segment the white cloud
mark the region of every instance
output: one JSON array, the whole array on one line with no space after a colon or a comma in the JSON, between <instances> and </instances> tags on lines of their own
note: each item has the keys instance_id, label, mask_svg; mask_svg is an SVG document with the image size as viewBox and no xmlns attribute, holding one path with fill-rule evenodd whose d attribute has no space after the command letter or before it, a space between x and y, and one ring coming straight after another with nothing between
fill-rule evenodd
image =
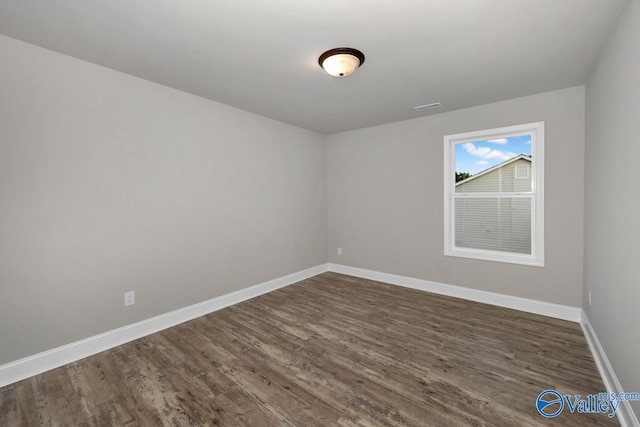
<instances>
[{"instance_id":1,"label":"white cloud","mask_svg":"<svg viewBox=\"0 0 640 427\"><path fill-rule=\"evenodd\" d=\"M503 145L507 143L508 142L506 138L501 138L497 139L487 140L488 143L498 144Z\"/></svg>"},{"instance_id":2,"label":"white cloud","mask_svg":"<svg viewBox=\"0 0 640 427\"><path fill-rule=\"evenodd\" d=\"M508 160L518 155L512 152L506 152L501 150L493 149L486 147L477 147L472 143L466 143L462 146L470 155L484 159L488 160L493 159L504 161Z\"/></svg>"},{"instance_id":3,"label":"white cloud","mask_svg":"<svg viewBox=\"0 0 640 427\"><path fill-rule=\"evenodd\" d=\"M479 160L481 161L476 162L476 165L482 166L487 165L490 163L484 160Z\"/></svg>"}]
</instances>

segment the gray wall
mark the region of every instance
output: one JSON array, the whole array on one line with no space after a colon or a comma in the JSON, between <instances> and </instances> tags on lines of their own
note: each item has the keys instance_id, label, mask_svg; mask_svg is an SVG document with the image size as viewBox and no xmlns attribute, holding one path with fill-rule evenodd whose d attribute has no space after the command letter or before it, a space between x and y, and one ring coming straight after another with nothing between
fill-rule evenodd
<instances>
[{"instance_id":1,"label":"gray wall","mask_svg":"<svg viewBox=\"0 0 640 427\"><path fill-rule=\"evenodd\" d=\"M328 201L329 223L328 253L330 262L544 301L575 306L582 305L583 265L584 87L577 87L518 99L328 136ZM545 120L545 176L546 264L543 268L443 256L443 135ZM336 256L337 247L343 248L343 256Z\"/></svg>"},{"instance_id":2,"label":"gray wall","mask_svg":"<svg viewBox=\"0 0 640 427\"><path fill-rule=\"evenodd\" d=\"M640 371L638 367L640 278L633 267L639 257L638 199L626 189L637 188L634 159L640 157L633 126L638 116L640 61L640 1L633 1L587 85L586 224L583 220L584 195L585 91L579 87L329 136L323 136L0 36L0 243L0 364L325 262L332 262L579 307L583 300L583 254L586 310L626 391L640 391ZM546 267L540 268L443 256L443 135L536 121L546 121ZM136 290L136 306L123 308L123 291ZM586 302L586 291L593 292L593 307ZM586 245L583 253L583 222Z\"/></svg>"},{"instance_id":3,"label":"gray wall","mask_svg":"<svg viewBox=\"0 0 640 427\"><path fill-rule=\"evenodd\" d=\"M586 177L585 230L585 310L624 389L630 392L640 392L640 275L638 268L640 249L637 243L640 239L640 198L637 191L640 185L639 161L640 149L638 126L640 115L640 1L632 0L622 16L621 21L594 69L587 84L586 109ZM631 404L640 419L640 401ZM588 303L587 296L590 289L592 293L592 307Z\"/></svg>"},{"instance_id":4,"label":"gray wall","mask_svg":"<svg viewBox=\"0 0 640 427\"><path fill-rule=\"evenodd\" d=\"M0 311L0 364L326 262L326 173L325 136L317 134L0 36ZM136 305L123 308L123 292L136 290Z\"/></svg>"}]
</instances>

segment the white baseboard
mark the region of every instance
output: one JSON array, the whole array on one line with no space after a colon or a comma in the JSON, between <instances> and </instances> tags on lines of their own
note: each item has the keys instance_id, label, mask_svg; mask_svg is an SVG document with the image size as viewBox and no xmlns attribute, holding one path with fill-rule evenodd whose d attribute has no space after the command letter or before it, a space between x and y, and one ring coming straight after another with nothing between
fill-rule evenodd
<instances>
[{"instance_id":1,"label":"white baseboard","mask_svg":"<svg viewBox=\"0 0 640 427\"><path fill-rule=\"evenodd\" d=\"M504 307L517 310L580 323L582 310L579 308L523 298L435 282L408 277L330 263L328 267L329 271L387 283L428 292Z\"/></svg>"},{"instance_id":2,"label":"white baseboard","mask_svg":"<svg viewBox=\"0 0 640 427\"><path fill-rule=\"evenodd\" d=\"M618 393L624 391L585 313L579 308L555 304L440 283L419 279L336 264L323 264L318 266L275 279L244 289L170 312L18 360L0 366L0 388L16 382L162 330L289 285L328 271L364 278L405 287L518 310L576 322L580 322L606 389ZM622 427L639 427L640 425L629 402L625 401L620 405L617 415Z\"/></svg>"},{"instance_id":3,"label":"white baseboard","mask_svg":"<svg viewBox=\"0 0 640 427\"><path fill-rule=\"evenodd\" d=\"M606 391L612 391L617 394L624 391L610 363L598 338L584 310L582 314L581 324L585 337L593 355L596 364L605 385ZM617 418L620 423L621 427L640 427L640 423L633 410L629 401L625 401L620 404L617 413Z\"/></svg>"},{"instance_id":4,"label":"white baseboard","mask_svg":"<svg viewBox=\"0 0 640 427\"><path fill-rule=\"evenodd\" d=\"M294 273L247 288L151 318L59 347L21 359L0 366L0 387L2 387L103 351L210 313L292 284L327 271L328 265L324 264Z\"/></svg>"},{"instance_id":5,"label":"white baseboard","mask_svg":"<svg viewBox=\"0 0 640 427\"><path fill-rule=\"evenodd\" d=\"M324 272L329 271L378 281L424 291L465 299L576 322L582 321L582 311L578 308L544 302L423 280L336 264L324 264L285 276L161 315L59 347L0 366L0 387L1 387L134 340L221 309L289 285Z\"/></svg>"}]
</instances>

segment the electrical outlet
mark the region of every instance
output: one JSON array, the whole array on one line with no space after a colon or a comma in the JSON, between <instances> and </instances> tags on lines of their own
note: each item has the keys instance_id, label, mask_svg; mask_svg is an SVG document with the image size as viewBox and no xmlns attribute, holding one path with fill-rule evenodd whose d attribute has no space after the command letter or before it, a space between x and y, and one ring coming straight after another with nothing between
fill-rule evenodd
<instances>
[{"instance_id":1,"label":"electrical outlet","mask_svg":"<svg viewBox=\"0 0 640 427\"><path fill-rule=\"evenodd\" d=\"M589 290L588 293L588 301L590 307L592 304L592 297L591 290Z\"/></svg>"},{"instance_id":2,"label":"electrical outlet","mask_svg":"<svg viewBox=\"0 0 640 427\"><path fill-rule=\"evenodd\" d=\"M124 306L129 306L135 304L135 291L132 291L124 293Z\"/></svg>"},{"instance_id":3,"label":"electrical outlet","mask_svg":"<svg viewBox=\"0 0 640 427\"><path fill-rule=\"evenodd\" d=\"M337 248L337 254L338 256L342 256L343 252L342 254L342 248Z\"/></svg>"}]
</instances>

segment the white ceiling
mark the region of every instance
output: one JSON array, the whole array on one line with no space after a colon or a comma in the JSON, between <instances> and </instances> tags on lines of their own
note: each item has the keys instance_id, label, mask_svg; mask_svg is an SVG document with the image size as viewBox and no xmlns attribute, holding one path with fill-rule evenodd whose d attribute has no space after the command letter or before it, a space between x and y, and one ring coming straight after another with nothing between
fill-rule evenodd
<instances>
[{"instance_id":1,"label":"white ceiling","mask_svg":"<svg viewBox=\"0 0 640 427\"><path fill-rule=\"evenodd\" d=\"M422 116L582 84L627 0L268 0L0 0L0 33L53 50L288 123L327 134ZM358 48L367 56L364 66L351 77L339 79L325 75L316 60L327 49L343 46ZM441 101L440 109L417 113L411 107Z\"/></svg>"}]
</instances>

